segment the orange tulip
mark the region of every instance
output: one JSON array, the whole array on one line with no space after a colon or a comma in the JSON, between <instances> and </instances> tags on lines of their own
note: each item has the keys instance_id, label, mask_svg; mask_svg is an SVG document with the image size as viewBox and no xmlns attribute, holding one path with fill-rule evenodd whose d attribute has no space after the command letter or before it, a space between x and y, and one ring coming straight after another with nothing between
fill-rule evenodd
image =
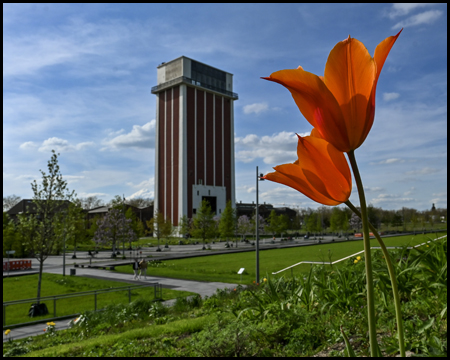
<instances>
[{"instance_id":1,"label":"orange tulip","mask_svg":"<svg viewBox=\"0 0 450 360\"><path fill-rule=\"evenodd\" d=\"M343 153L336 149L332 144L321 138L314 135L318 133L314 129L311 136L303 137L299 137L297 150L298 160L291 164L285 164L274 167L275 171L264 176L265 179L284 184L297 190L316 202L326 205L334 206L347 201L350 196L352 187L351 174L348 164Z\"/></svg>"},{"instance_id":2,"label":"orange tulip","mask_svg":"<svg viewBox=\"0 0 450 360\"><path fill-rule=\"evenodd\" d=\"M330 53L325 68L325 72L323 77L304 71L302 67L295 69L278 71L263 79L280 83L290 91L299 109L310 124L317 129L321 136L336 147L340 152L348 152L357 148L364 142L373 124L375 111L375 97L377 82L384 63L393 45L400 34L402 29L398 34L387 38L377 46L373 58L363 44L359 41L350 37L336 45Z\"/></svg>"}]
</instances>

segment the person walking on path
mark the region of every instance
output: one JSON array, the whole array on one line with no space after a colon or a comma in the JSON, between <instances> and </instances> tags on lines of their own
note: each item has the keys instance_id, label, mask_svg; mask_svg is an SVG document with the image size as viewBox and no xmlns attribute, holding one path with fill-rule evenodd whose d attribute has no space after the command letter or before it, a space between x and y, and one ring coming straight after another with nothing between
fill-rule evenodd
<instances>
[{"instance_id":1,"label":"person walking on path","mask_svg":"<svg viewBox=\"0 0 450 360\"><path fill-rule=\"evenodd\" d=\"M146 275L148 264L146 260L144 259L139 262L139 280L141 279L141 275L143 272L145 280L147 280Z\"/></svg>"},{"instance_id":2,"label":"person walking on path","mask_svg":"<svg viewBox=\"0 0 450 360\"><path fill-rule=\"evenodd\" d=\"M137 280L138 277L139 263L137 259L136 257L132 265L133 267L134 272L134 276L133 279L136 280Z\"/></svg>"}]
</instances>

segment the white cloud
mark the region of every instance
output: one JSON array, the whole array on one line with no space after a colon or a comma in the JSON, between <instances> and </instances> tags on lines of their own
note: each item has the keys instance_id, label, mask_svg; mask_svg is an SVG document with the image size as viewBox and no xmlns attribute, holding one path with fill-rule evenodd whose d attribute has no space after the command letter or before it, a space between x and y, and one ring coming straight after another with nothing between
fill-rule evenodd
<instances>
[{"instance_id":1,"label":"white cloud","mask_svg":"<svg viewBox=\"0 0 450 360\"><path fill-rule=\"evenodd\" d=\"M145 188L138 191L127 197L128 199L139 198L139 197L146 198L154 198L154 191L152 191L146 188Z\"/></svg>"},{"instance_id":2,"label":"white cloud","mask_svg":"<svg viewBox=\"0 0 450 360\"><path fill-rule=\"evenodd\" d=\"M397 99L400 95L401 94L393 92L391 93L383 93L383 97L384 101L389 101Z\"/></svg>"},{"instance_id":3,"label":"white cloud","mask_svg":"<svg viewBox=\"0 0 450 360\"><path fill-rule=\"evenodd\" d=\"M367 192L376 192L383 191L384 189L380 187L364 187L364 190ZM355 184L352 188L352 190L356 190L357 192L357 188Z\"/></svg>"},{"instance_id":4,"label":"white cloud","mask_svg":"<svg viewBox=\"0 0 450 360\"><path fill-rule=\"evenodd\" d=\"M411 12L412 11L418 8L427 7L435 5L437 5L433 3L394 3L392 6L391 10L388 14L388 15L391 19L395 18L399 16L404 16Z\"/></svg>"},{"instance_id":5,"label":"white cloud","mask_svg":"<svg viewBox=\"0 0 450 360\"><path fill-rule=\"evenodd\" d=\"M38 177L35 175L20 175L16 177L18 178L17 179L29 181L35 180Z\"/></svg>"},{"instance_id":6,"label":"white cloud","mask_svg":"<svg viewBox=\"0 0 450 360\"><path fill-rule=\"evenodd\" d=\"M375 198L374 198L369 202L375 205L381 205L389 203L396 203L400 209L401 205L402 207L402 203L416 201L416 199L412 198L401 197L401 196L393 194L387 194L383 193L385 194L380 194Z\"/></svg>"},{"instance_id":7,"label":"white cloud","mask_svg":"<svg viewBox=\"0 0 450 360\"><path fill-rule=\"evenodd\" d=\"M405 20L399 22L392 27L392 29L404 28L407 27L419 25L424 24L430 24L432 23L439 18L440 18L443 13L443 11L437 10L431 10L415 15L414 15L410 17Z\"/></svg>"},{"instance_id":8,"label":"white cloud","mask_svg":"<svg viewBox=\"0 0 450 360\"><path fill-rule=\"evenodd\" d=\"M31 149L35 149L38 145L35 143L31 141L27 141L29 142L22 143L19 147L21 149L27 150Z\"/></svg>"},{"instance_id":9,"label":"white cloud","mask_svg":"<svg viewBox=\"0 0 450 360\"><path fill-rule=\"evenodd\" d=\"M416 188L415 187L411 187L408 191L405 191L403 195L406 196L410 195L415 192Z\"/></svg>"},{"instance_id":10,"label":"white cloud","mask_svg":"<svg viewBox=\"0 0 450 360\"><path fill-rule=\"evenodd\" d=\"M447 196L447 192L442 192L440 193L434 193L431 195L438 197L445 197Z\"/></svg>"},{"instance_id":11,"label":"white cloud","mask_svg":"<svg viewBox=\"0 0 450 360\"><path fill-rule=\"evenodd\" d=\"M99 192L85 193L87 192L82 192L78 194L77 193L78 197L88 198L86 197L102 197L109 196L109 194Z\"/></svg>"},{"instance_id":12,"label":"white cloud","mask_svg":"<svg viewBox=\"0 0 450 360\"><path fill-rule=\"evenodd\" d=\"M141 188L148 187L146 188L153 187L154 185L154 177L152 177L147 180L145 180L138 184L133 184L132 182L128 182L127 185L136 188Z\"/></svg>"},{"instance_id":13,"label":"white cloud","mask_svg":"<svg viewBox=\"0 0 450 360\"><path fill-rule=\"evenodd\" d=\"M134 125L130 133L126 134L122 134L115 137L109 140L104 141L104 146L101 150L111 149L128 148L132 147L139 148L154 148L155 132L156 121L154 119L147 123L142 126L138 125Z\"/></svg>"},{"instance_id":14,"label":"white cloud","mask_svg":"<svg viewBox=\"0 0 450 360\"><path fill-rule=\"evenodd\" d=\"M43 141L42 145L37 149L41 152L47 152L53 150L57 152L63 152L76 151L81 150L94 144L91 142L85 142L79 143L75 145L70 144L67 140L55 137L53 137Z\"/></svg>"},{"instance_id":15,"label":"white cloud","mask_svg":"<svg viewBox=\"0 0 450 360\"><path fill-rule=\"evenodd\" d=\"M81 179L82 179L86 178L84 176L68 175L64 175L63 178L63 180L65 180L70 184L77 182Z\"/></svg>"},{"instance_id":16,"label":"white cloud","mask_svg":"<svg viewBox=\"0 0 450 360\"><path fill-rule=\"evenodd\" d=\"M440 169L433 168L427 167L417 170L409 171L404 174L409 175L428 175L436 173L442 170Z\"/></svg>"},{"instance_id":17,"label":"white cloud","mask_svg":"<svg viewBox=\"0 0 450 360\"><path fill-rule=\"evenodd\" d=\"M374 165L391 164L399 163L403 163L404 161L403 159L395 158L392 158L384 160L377 162L372 162L369 164Z\"/></svg>"},{"instance_id":18,"label":"white cloud","mask_svg":"<svg viewBox=\"0 0 450 360\"><path fill-rule=\"evenodd\" d=\"M269 109L267 103L256 103L252 104L246 105L243 107L243 110L245 114L249 114L253 113L258 114L261 112L266 111Z\"/></svg>"},{"instance_id":19,"label":"white cloud","mask_svg":"<svg viewBox=\"0 0 450 360\"><path fill-rule=\"evenodd\" d=\"M308 206L312 205L317 204L301 193L287 186L271 188L270 186L270 190L266 191L260 193L259 197L260 203L266 202L271 204L275 206L285 206L292 207L303 206L303 207L307 204Z\"/></svg>"},{"instance_id":20,"label":"white cloud","mask_svg":"<svg viewBox=\"0 0 450 360\"><path fill-rule=\"evenodd\" d=\"M236 160L241 162L248 163L253 161L258 158L262 158L265 163L274 166L283 163L293 163L297 158L297 145L298 139L295 133L283 131L283 132L273 134L272 136L264 136L260 137L254 134L250 134L243 137L235 137L236 151ZM298 135L302 136L306 136L310 133L305 133Z\"/></svg>"}]
</instances>

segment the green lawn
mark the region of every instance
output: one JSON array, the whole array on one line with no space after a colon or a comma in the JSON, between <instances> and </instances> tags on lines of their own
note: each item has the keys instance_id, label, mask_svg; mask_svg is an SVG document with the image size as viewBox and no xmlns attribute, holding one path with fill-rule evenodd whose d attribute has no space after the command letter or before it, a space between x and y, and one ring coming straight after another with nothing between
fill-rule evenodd
<instances>
[{"instance_id":1,"label":"green lawn","mask_svg":"<svg viewBox=\"0 0 450 360\"><path fill-rule=\"evenodd\" d=\"M246 268L242 278L242 284L247 284L255 280L256 273L254 252L243 252L230 254L206 256L168 261L151 263L147 273L151 276L159 276L204 281L215 281L231 283L240 283L240 276L236 273L241 267ZM301 261L328 261L329 249L333 261L363 250L363 240L345 242L290 248L260 251L260 275L265 276ZM435 234L420 235L413 236L403 236L383 238L386 246L416 245L435 237ZM309 270L310 264L303 264L293 269L294 275ZM129 265L116 267L117 271L131 274L132 270ZM371 242L372 246L378 246L378 242L374 238ZM290 276L292 271L288 270L284 275ZM439 236L444 235L442 232Z\"/></svg>"},{"instance_id":2,"label":"green lawn","mask_svg":"<svg viewBox=\"0 0 450 360\"><path fill-rule=\"evenodd\" d=\"M41 296L51 296L79 292L103 289L122 287L127 285L127 283L89 278L64 276L55 274L48 274L44 273L42 281ZM24 276L7 278L3 278L3 302L16 300L35 298L37 290L38 275L28 275ZM78 297L57 300L56 305L56 316L61 316L68 315L94 309L94 295L87 295ZM31 303L25 304L11 305L6 308L6 325L42 319L49 318L54 316L54 303L52 299L45 302L49 311L48 315L36 318L29 318L28 313ZM128 303L129 299L128 290L107 293L97 295L97 308L102 308L109 304ZM154 299L154 287L149 287L141 289L131 291L131 301L143 297L147 299ZM187 296L194 294L189 292L163 289L162 294L164 300Z\"/></svg>"}]
</instances>

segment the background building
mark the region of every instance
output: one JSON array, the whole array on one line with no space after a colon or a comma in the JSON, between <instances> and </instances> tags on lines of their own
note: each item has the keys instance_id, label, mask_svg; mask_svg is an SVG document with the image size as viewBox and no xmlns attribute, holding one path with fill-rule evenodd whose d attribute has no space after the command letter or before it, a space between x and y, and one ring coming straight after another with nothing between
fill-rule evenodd
<instances>
[{"instance_id":1,"label":"background building","mask_svg":"<svg viewBox=\"0 0 450 360\"><path fill-rule=\"evenodd\" d=\"M235 198L234 133L234 114L233 101L238 99L238 95L233 92L233 79L231 74L191 59L182 56L167 63L163 63L157 67L157 86L152 88L152 93L157 95L156 118L155 201L155 211L160 211L177 226L180 218L185 215L192 218L203 199L208 199L214 213L220 215L230 199L234 208Z\"/></svg>"}]
</instances>

